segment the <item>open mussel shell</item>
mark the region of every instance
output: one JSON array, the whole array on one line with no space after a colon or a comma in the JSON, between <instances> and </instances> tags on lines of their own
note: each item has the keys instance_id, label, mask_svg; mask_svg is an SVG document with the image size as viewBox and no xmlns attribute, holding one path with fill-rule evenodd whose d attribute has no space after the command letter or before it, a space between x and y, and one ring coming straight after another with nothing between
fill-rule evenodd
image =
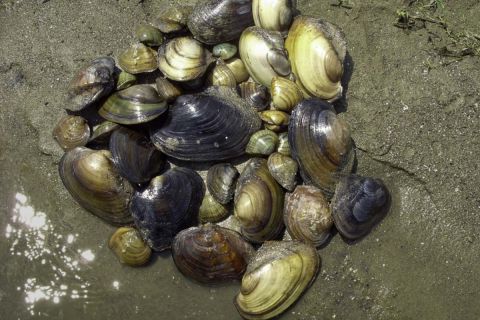
<instances>
[{"instance_id":1,"label":"open mussel shell","mask_svg":"<svg viewBox=\"0 0 480 320\"><path fill-rule=\"evenodd\" d=\"M285 46L289 54L289 58L292 67L292 71L296 76L296 82L307 97L317 97L327 100L332 101L339 98L342 94L341 80L343 73L343 63L346 53L346 43L343 33L334 25L317 18L302 16L297 16L294 21L289 31Z\"/></svg>"},{"instance_id":2,"label":"open mussel shell","mask_svg":"<svg viewBox=\"0 0 480 320\"><path fill-rule=\"evenodd\" d=\"M152 179L149 185L144 191L135 193L130 204L130 211L133 217L135 223L142 237L153 251L162 251L170 248L174 236L180 231L194 224L197 216L200 205L204 195L204 188L202 178L194 171L187 168L176 167L167 171L163 174Z\"/></svg>"},{"instance_id":3,"label":"open mussel shell","mask_svg":"<svg viewBox=\"0 0 480 320\"><path fill-rule=\"evenodd\" d=\"M175 33L183 30L186 26L188 17L190 14L193 8L192 6L175 4L175 5L163 7L158 16L151 24L162 32L167 34L171 33Z\"/></svg>"},{"instance_id":4,"label":"open mussel shell","mask_svg":"<svg viewBox=\"0 0 480 320\"><path fill-rule=\"evenodd\" d=\"M234 209L235 217L239 220L241 227L241 232L249 241L257 243L277 238L283 230L283 210L284 192L269 172L266 159L252 158L247 163L243 171L238 180L235 194Z\"/></svg>"},{"instance_id":5,"label":"open mussel shell","mask_svg":"<svg viewBox=\"0 0 480 320\"><path fill-rule=\"evenodd\" d=\"M153 145L148 138L137 132L127 128L122 127L112 133L109 146L112 154L113 161L119 173L133 184L141 184L150 181L151 178L158 174L164 165L163 155Z\"/></svg>"},{"instance_id":6,"label":"open mussel shell","mask_svg":"<svg viewBox=\"0 0 480 320\"><path fill-rule=\"evenodd\" d=\"M318 248L325 244L331 236L331 231L333 224L333 220L329 204L321 190L313 186L297 186L292 194L288 195L285 200L284 217L284 221L289 234L294 239L310 243Z\"/></svg>"},{"instance_id":7,"label":"open mussel shell","mask_svg":"<svg viewBox=\"0 0 480 320\"><path fill-rule=\"evenodd\" d=\"M268 167L270 172L277 182L283 187L289 191L293 191L295 187L296 183L296 178L298 170L298 165L295 160L291 158L280 153L276 152L271 154L268 159Z\"/></svg>"},{"instance_id":8,"label":"open mussel shell","mask_svg":"<svg viewBox=\"0 0 480 320\"><path fill-rule=\"evenodd\" d=\"M237 180L239 176L238 170L232 165L228 163L220 163L213 166L209 168L207 175L207 187L212 196L221 204L226 204L230 202L233 198L234 193Z\"/></svg>"},{"instance_id":9,"label":"open mussel shell","mask_svg":"<svg viewBox=\"0 0 480 320\"><path fill-rule=\"evenodd\" d=\"M137 78L136 76L125 71L121 71L118 76L116 84L116 89L118 90L122 90L127 88L135 84L137 80Z\"/></svg>"},{"instance_id":10,"label":"open mussel shell","mask_svg":"<svg viewBox=\"0 0 480 320\"><path fill-rule=\"evenodd\" d=\"M68 94L69 102L67 109L78 111L91 104L103 97L108 95L115 88L115 81L114 77L115 63L114 59L110 57L102 57L94 60L87 66L81 69L71 82L68 89Z\"/></svg>"},{"instance_id":11,"label":"open mussel shell","mask_svg":"<svg viewBox=\"0 0 480 320\"><path fill-rule=\"evenodd\" d=\"M119 55L118 60L119 65L121 69L127 72L132 74L136 74L155 71L157 68L157 56L156 51L148 47L141 43L134 44Z\"/></svg>"},{"instance_id":12,"label":"open mussel shell","mask_svg":"<svg viewBox=\"0 0 480 320\"><path fill-rule=\"evenodd\" d=\"M245 99L248 104L253 107L258 111L263 111L269 106L270 102L270 95L267 88L264 86L251 81L245 82L240 83L237 87L237 91L242 98Z\"/></svg>"},{"instance_id":13,"label":"open mussel shell","mask_svg":"<svg viewBox=\"0 0 480 320\"><path fill-rule=\"evenodd\" d=\"M242 60L238 58L233 58L226 61L225 62L226 66L232 71L236 79L237 83L241 83L246 81L248 80L250 76Z\"/></svg>"},{"instance_id":14,"label":"open mussel shell","mask_svg":"<svg viewBox=\"0 0 480 320\"><path fill-rule=\"evenodd\" d=\"M240 293L236 296L234 303L241 316L247 319L270 319L280 314L293 304L312 283L315 279L320 267L320 258L313 246L297 241L269 241L264 243L251 260L242 279Z\"/></svg>"},{"instance_id":15,"label":"open mussel shell","mask_svg":"<svg viewBox=\"0 0 480 320\"><path fill-rule=\"evenodd\" d=\"M80 146L85 146L89 140L90 134L90 128L86 120L80 116L66 115L59 120L53 131L53 137L57 142L62 149L66 151L74 148Z\"/></svg>"},{"instance_id":16,"label":"open mussel shell","mask_svg":"<svg viewBox=\"0 0 480 320\"><path fill-rule=\"evenodd\" d=\"M246 153L256 155L269 155L274 152L278 143L278 137L276 133L270 130L261 130L254 133L251 137L246 147Z\"/></svg>"},{"instance_id":17,"label":"open mussel shell","mask_svg":"<svg viewBox=\"0 0 480 320\"><path fill-rule=\"evenodd\" d=\"M335 185L338 180L338 173L347 173L351 172L354 162L355 153L353 147L353 141L350 135L350 131L346 122L337 116L332 105L317 98L304 100L298 104L291 115L288 132L289 143L291 148L292 158L298 162L303 180L308 184L313 184L322 190L328 197L332 196L335 189Z\"/></svg>"},{"instance_id":18,"label":"open mussel shell","mask_svg":"<svg viewBox=\"0 0 480 320\"><path fill-rule=\"evenodd\" d=\"M153 86L143 84L141 85L135 85L123 90L117 92L110 96L99 110L99 114L105 119L116 123L129 125L147 122L152 120L166 111L167 107L166 101L161 98Z\"/></svg>"},{"instance_id":19,"label":"open mussel shell","mask_svg":"<svg viewBox=\"0 0 480 320\"><path fill-rule=\"evenodd\" d=\"M290 146L288 140L288 132L283 132L278 135L279 140L277 150L277 152L282 154L286 156L290 156L291 154Z\"/></svg>"},{"instance_id":20,"label":"open mussel shell","mask_svg":"<svg viewBox=\"0 0 480 320\"><path fill-rule=\"evenodd\" d=\"M304 98L302 92L295 82L285 78L279 77L273 77L271 84L270 89L272 97L272 102L275 109L287 112L289 112Z\"/></svg>"},{"instance_id":21,"label":"open mussel shell","mask_svg":"<svg viewBox=\"0 0 480 320\"><path fill-rule=\"evenodd\" d=\"M208 222L215 223L224 220L229 215L229 211L227 207L223 204L219 203L209 192L206 192L201 205L199 209L199 222L203 224Z\"/></svg>"},{"instance_id":22,"label":"open mussel shell","mask_svg":"<svg viewBox=\"0 0 480 320\"><path fill-rule=\"evenodd\" d=\"M162 125L151 130L151 141L164 153L178 159L190 161L220 161L243 155L250 136L260 128L261 122L255 111L246 104L236 93L233 89L226 87L212 87L202 93L196 94L184 95L178 98L170 109Z\"/></svg>"},{"instance_id":23,"label":"open mussel shell","mask_svg":"<svg viewBox=\"0 0 480 320\"><path fill-rule=\"evenodd\" d=\"M206 1L201 1L196 5L188 19L188 28L197 40L207 44L217 44L237 39L245 28L254 24L252 13L252 0L208 0Z\"/></svg>"},{"instance_id":24,"label":"open mussel shell","mask_svg":"<svg viewBox=\"0 0 480 320\"><path fill-rule=\"evenodd\" d=\"M78 147L65 153L61 159L59 165L59 173L63 183L72 196L82 207L111 224L116 225L125 225L132 222L132 217L128 211L128 207L133 190L129 183L119 175L113 163L110 151L106 150L95 151L84 147Z\"/></svg>"},{"instance_id":25,"label":"open mussel shell","mask_svg":"<svg viewBox=\"0 0 480 320\"><path fill-rule=\"evenodd\" d=\"M223 60L227 60L233 57L234 57L237 52L237 48L234 44L228 43L220 43L222 44L215 45L212 50L213 57L214 56L220 58Z\"/></svg>"},{"instance_id":26,"label":"open mussel shell","mask_svg":"<svg viewBox=\"0 0 480 320\"><path fill-rule=\"evenodd\" d=\"M111 237L108 244L109 248L114 252L120 262L130 266L136 267L145 265L150 259L152 251L145 243L136 229L131 227L121 227L114 232L114 233Z\"/></svg>"},{"instance_id":27,"label":"open mussel shell","mask_svg":"<svg viewBox=\"0 0 480 320\"><path fill-rule=\"evenodd\" d=\"M253 16L255 25L266 30L279 31L284 32L288 30L292 21L295 10L296 0L252 0Z\"/></svg>"},{"instance_id":28,"label":"open mussel shell","mask_svg":"<svg viewBox=\"0 0 480 320\"><path fill-rule=\"evenodd\" d=\"M182 94L182 90L175 84L174 84L167 79L162 77L158 77L156 80L156 86L158 94L162 99L168 102L173 102L176 98Z\"/></svg>"},{"instance_id":29,"label":"open mussel shell","mask_svg":"<svg viewBox=\"0 0 480 320\"><path fill-rule=\"evenodd\" d=\"M237 233L233 231L211 224L207 224L199 227L193 227L182 231L176 236L172 245L172 255L176 266L184 275L199 282L207 284L214 284L224 282L228 280L240 280L247 267L250 258L255 252L252 246Z\"/></svg>"},{"instance_id":30,"label":"open mussel shell","mask_svg":"<svg viewBox=\"0 0 480 320\"><path fill-rule=\"evenodd\" d=\"M164 36L160 30L159 29L147 24L140 24L136 29L135 34L137 38L138 41L148 46L160 46L164 41Z\"/></svg>"},{"instance_id":31,"label":"open mussel shell","mask_svg":"<svg viewBox=\"0 0 480 320\"><path fill-rule=\"evenodd\" d=\"M235 76L231 70L222 62L218 62L212 69L208 75L205 83L209 86L225 86L235 88L237 84Z\"/></svg>"},{"instance_id":32,"label":"open mussel shell","mask_svg":"<svg viewBox=\"0 0 480 320\"><path fill-rule=\"evenodd\" d=\"M291 73L290 63L288 60L286 52L284 49L284 41L281 33L273 31L267 31L255 26L244 30L240 38L239 45L239 50L240 56L246 67L250 75L256 82L269 88L273 77L278 76L287 76Z\"/></svg>"},{"instance_id":33,"label":"open mussel shell","mask_svg":"<svg viewBox=\"0 0 480 320\"><path fill-rule=\"evenodd\" d=\"M382 180L369 177L363 177L356 175L351 175L341 178L337 185L334 196L331 203L331 209L335 225L340 234L345 238L351 240L356 240L362 238L368 234L374 226L380 222L389 211L391 204L391 196L389 191Z\"/></svg>"},{"instance_id":34,"label":"open mussel shell","mask_svg":"<svg viewBox=\"0 0 480 320\"><path fill-rule=\"evenodd\" d=\"M199 78L204 74L208 66L213 60L210 52L204 48L202 44L196 40L190 37L179 37L171 40L159 47L158 56L158 67L167 78L177 81L187 81Z\"/></svg>"}]
</instances>

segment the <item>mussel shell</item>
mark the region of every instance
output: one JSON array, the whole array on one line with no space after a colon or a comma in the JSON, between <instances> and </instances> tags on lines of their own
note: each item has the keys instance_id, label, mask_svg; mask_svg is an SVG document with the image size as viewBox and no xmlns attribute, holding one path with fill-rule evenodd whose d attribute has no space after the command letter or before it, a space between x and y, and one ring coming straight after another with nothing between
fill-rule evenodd
<instances>
[{"instance_id":1,"label":"mussel shell","mask_svg":"<svg viewBox=\"0 0 480 320\"><path fill-rule=\"evenodd\" d=\"M226 204L230 202L233 198L234 193L237 180L239 176L238 170L232 165L228 163L219 163L209 168L207 175L207 180L206 184L208 189L211 194L218 202L222 204Z\"/></svg>"},{"instance_id":2,"label":"mussel shell","mask_svg":"<svg viewBox=\"0 0 480 320\"><path fill-rule=\"evenodd\" d=\"M237 48L235 45L228 43L222 43L213 47L212 52L213 56L218 57L224 60L227 60L233 57L237 52Z\"/></svg>"},{"instance_id":3,"label":"mussel shell","mask_svg":"<svg viewBox=\"0 0 480 320\"><path fill-rule=\"evenodd\" d=\"M237 233L233 231L211 224L207 224L199 227L193 227L182 231L176 236L172 245L172 255L176 266L184 275L199 282L207 284L214 284L224 282L228 280L240 280L247 267L248 261L255 251L252 246Z\"/></svg>"},{"instance_id":4,"label":"mussel shell","mask_svg":"<svg viewBox=\"0 0 480 320\"><path fill-rule=\"evenodd\" d=\"M125 71L121 71L118 76L118 78L116 84L116 89L118 90L122 90L127 88L131 86L136 83L137 79L137 77L136 76Z\"/></svg>"},{"instance_id":5,"label":"mussel shell","mask_svg":"<svg viewBox=\"0 0 480 320\"><path fill-rule=\"evenodd\" d=\"M254 133L251 137L246 147L246 153L256 155L269 155L274 152L278 143L278 137L276 133L270 130L261 130Z\"/></svg>"},{"instance_id":6,"label":"mussel shell","mask_svg":"<svg viewBox=\"0 0 480 320\"><path fill-rule=\"evenodd\" d=\"M199 78L203 75L212 61L211 53L203 47L201 43L190 37L179 37L171 40L159 47L158 54L158 67L167 78L177 81L187 81Z\"/></svg>"},{"instance_id":7,"label":"mussel shell","mask_svg":"<svg viewBox=\"0 0 480 320\"><path fill-rule=\"evenodd\" d=\"M102 145L106 145L108 146L111 134L117 129L121 126L120 125L116 123L109 121L103 121L103 122L93 127L93 131L91 136L89 140L89 144Z\"/></svg>"},{"instance_id":8,"label":"mussel shell","mask_svg":"<svg viewBox=\"0 0 480 320\"><path fill-rule=\"evenodd\" d=\"M335 185L338 180L338 174L351 172L354 162L355 153L353 147L353 143L348 126L344 120L337 117L333 106L327 102L315 98L304 100L296 106L292 114L290 120L288 133L289 143L291 148L292 158L298 162L303 180L308 184L313 184L322 190L328 197L332 196L335 189Z\"/></svg>"},{"instance_id":9,"label":"mussel shell","mask_svg":"<svg viewBox=\"0 0 480 320\"><path fill-rule=\"evenodd\" d=\"M250 242L260 243L266 240L274 239L280 235L283 230L283 210L284 192L280 186L271 175L268 170L266 159L256 158L252 158L248 162L238 180L235 194L234 213L241 225L241 232Z\"/></svg>"},{"instance_id":10,"label":"mussel shell","mask_svg":"<svg viewBox=\"0 0 480 320\"><path fill-rule=\"evenodd\" d=\"M228 208L224 205L220 203L208 192L206 192L201 205L199 209L199 222L203 224L206 223L215 223L223 220L229 216L229 212Z\"/></svg>"},{"instance_id":11,"label":"mussel shell","mask_svg":"<svg viewBox=\"0 0 480 320\"><path fill-rule=\"evenodd\" d=\"M276 76L288 76L290 73L290 66L284 46L283 36L279 32L271 31L267 31L258 27L249 27L243 31L239 43L239 50L240 56L251 77L258 83L262 84L268 88L271 84L272 78Z\"/></svg>"},{"instance_id":12,"label":"mussel shell","mask_svg":"<svg viewBox=\"0 0 480 320\"><path fill-rule=\"evenodd\" d=\"M220 62L215 65L210 72L207 78L206 84L209 86L225 86L235 88L237 84L236 79L233 73L224 63Z\"/></svg>"},{"instance_id":13,"label":"mussel shell","mask_svg":"<svg viewBox=\"0 0 480 320\"><path fill-rule=\"evenodd\" d=\"M290 156L291 154L290 146L288 140L288 132L283 132L278 135L279 140L277 150L277 152L287 156Z\"/></svg>"},{"instance_id":14,"label":"mussel shell","mask_svg":"<svg viewBox=\"0 0 480 320\"><path fill-rule=\"evenodd\" d=\"M75 111L78 111L91 104L103 97L108 95L115 88L115 81L114 77L115 63L114 59L110 57L102 57L94 60L87 66L81 69L71 82L68 89L68 96L69 100L68 109Z\"/></svg>"},{"instance_id":15,"label":"mussel shell","mask_svg":"<svg viewBox=\"0 0 480 320\"><path fill-rule=\"evenodd\" d=\"M162 32L167 34L177 32L183 30L186 26L188 17L194 7L186 5L181 5L177 3L177 4L171 6L167 6L163 7L158 16L151 24Z\"/></svg>"},{"instance_id":16,"label":"mussel shell","mask_svg":"<svg viewBox=\"0 0 480 320\"><path fill-rule=\"evenodd\" d=\"M246 145L251 135L260 128L261 122L254 110L247 105L233 90L227 87L213 87L202 93L191 95L184 95L178 98L170 109L164 122L161 126L151 131L151 141L164 153L178 159L190 161L220 161L244 155Z\"/></svg>"},{"instance_id":17,"label":"mussel shell","mask_svg":"<svg viewBox=\"0 0 480 320\"><path fill-rule=\"evenodd\" d=\"M207 0L197 4L188 19L188 28L197 40L207 44L216 44L230 41L238 38L245 28L254 24L252 13L252 0Z\"/></svg>"},{"instance_id":18,"label":"mussel shell","mask_svg":"<svg viewBox=\"0 0 480 320\"><path fill-rule=\"evenodd\" d=\"M242 98L245 99L248 104L253 107L258 111L264 110L269 106L270 102L270 95L267 88L264 86L251 81L245 82L240 83L237 87L237 91Z\"/></svg>"},{"instance_id":19,"label":"mussel shell","mask_svg":"<svg viewBox=\"0 0 480 320\"><path fill-rule=\"evenodd\" d=\"M287 31L292 21L295 10L296 0L253 0L252 4L254 21L256 26L260 27L266 30L279 31Z\"/></svg>"},{"instance_id":20,"label":"mussel shell","mask_svg":"<svg viewBox=\"0 0 480 320\"><path fill-rule=\"evenodd\" d=\"M343 63L346 53L346 46L345 37L338 27L320 19L306 16L297 16L294 21L289 31L285 46L289 54L289 58L292 67L292 71L296 76L296 82L304 93L306 97L317 97L327 100L332 101L340 97L342 93L341 79L343 74Z\"/></svg>"},{"instance_id":21,"label":"mussel shell","mask_svg":"<svg viewBox=\"0 0 480 320\"><path fill-rule=\"evenodd\" d=\"M118 60L119 65L121 69L127 72L132 74L136 74L155 71L157 68L157 55L155 51L141 43L134 44L119 55Z\"/></svg>"},{"instance_id":22,"label":"mussel shell","mask_svg":"<svg viewBox=\"0 0 480 320\"><path fill-rule=\"evenodd\" d=\"M141 84L143 85L135 85L123 90L117 92L110 96L100 109L99 114L104 118L115 123L126 124L136 124L150 121L159 116L167 110L166 102L161 98L153 87L149 85Z\"/></svg>"},{"instance_id":23,"label":"mussel shell","mask_svg":"<svg viewBox=\"0 0 480 320\"><path fill-rule=\"evenodd\" d=\"M315 279L320 267L320 258L313 246L296 241L269 241L264 243L251 260L243 277L240 292L235 298L234 303L241 316L247 319L270 319L280 314L293 304L312 283Z\"/></svg>"},{"instance_id":24,"label":"mussel shell","mask_svg":"<svg viewBox=\"0 0 480 320\"><path fill-rule=\"evenodd\" d=\"M267 110L259 113L260 119L266 123L266 124L278 126L280 127L287 126L289 122L289 118L290 118L288 114L282 111L276 110Z\"/></svg>"},{"instance_id":25,"label":"mussel shell","mask_svg":"<svg viewBox=\"0 0 480 320\"><path fill-rule=\"evenodd\" d=\"M363 177L355 175L352 175L341 178L337 185L334 196L331 203L331 209L335 225L340 234L345 238L351 240L356 240L362 238L368 234L374 226L380 222L389 211L391 204L391 196L389 191L382 180L369 177Z\"/></svg>"},{"instance_id":26,"label":"mussel shell","mask_svg":"<svg viewBox=\"0 0 480 320\"><path fill-rule=\"evenodd\" d=\"M151 250L144 242L135 228L129 227L119 227L111 237L108 244L109 248L114 252L120 262L133 267L142 266L146 264L150 260L151 254Z\"/></svg>"},{"instance_id":27,"label":"mussel shell","mask_svg":"<svg viewBox=\"0 0 480 320\"><path fill-rule=\"evenodd\" d=\"M140 42L148 46L160 46L164 41L164 36L160 30L159 29L147 24L140 24L136 29L135 33L138 40Z\"/></svg>"},{"instance_id":28,"label":"mussel shell","mask_svg":"<svg viewBox=\"0 0 480 320\"><path fill-rule=\"evenodd\" d=\"M176 98L182 94L182 90L176 85L171 82L167 79L162 77L158 77L156 80L156 86L158 94L162 99L168 102L173 102Z\"/></svg>"},{"instance_id":29,"label":"mussel shell","mask_svg":"<svg viewBox=\"0 0 480 320\"><path fill-rule=\"evenodd\" d=\"M331 231L333 224L333 220L328 201L320 190L313 186L297 186L292 194L288 195L285 200L284 217L284 221L289 234L294 239L310 243L317 247L321 247L331 236Z\"/></svg>"},{"instance_id":30,"label":"mussel shell","mask_svg":"<svg viewBox=\"0 0 480 320\"><path fill-rule=\"evenodd\" d=\"M272 153L268 159L268 167L270 172L275 179L281 186L290 191L294 190L296 183L296 178L298 170L298 165L295 160L291 158L280 153Z\"/></svg>"},{"instance_id":31,"label":"mussel shell","mask_svg":"<svg viewBox=\"0 0 480 320\"><path fill-rule=\"evenodd\" d=\"M246 81L248 80L250 76L242 60L238 58L232 58L232 59L225 61L226 66L232 71L236 79L237 83L241 83Z\"/></svg>"},{"instance_id":32,"label":"mussel shell","mask_svg":"<svg viewBox=\"0 0 480 320\"><path fill-rule=\"evenodd\" d=\"M90 128L86 120L80 116L66 115L59 120L53 131L53 137L57 142L62 149L66 151L74 148L80 146L85 146L89 140L90 134Z\"/></svg>"},{"instance_id":33,"label":"mussel shell","mask_svg":"<svg viewBox=\"0 0 480 320\"><path fill-rule=\"evenodd\" d=\"M200 205L204 195L204 188L202 178L194 171L188 168L176 167L167 171L163 174L152 179L148 187L142 192L136 192L132 198L130 206L130 211L133 217L135 224L139 230L142 237L153 251L162 251L170 248L174 236L180 231L194 224L197 216Z\"/></svg>"},{"instance_id":34,"label":"mussel shell","mask_svg":"<svg viewBox=\"0 0 480 320\"><path fill-rule=\"evenodd\" d=\"M281 110L286 112L290 112L303 98L303 94L299 87L292 81L288 79L280 77L274 77L272 80L270 89L272 97L272 102L275 109Z\"/></svg>"},{"instance_id":35,"label":"mussel shell","mask_svg":"<svg viewBox=\"0 0 480 320\"><path fill-rule=\"evenodd\" d=\"M106 150L95 151L84 147L78 147L65 153L61 159L59 165L59 173L63 183L72 196L82 207L111 224L116 225L125 225L132 222L132 218L128 210L128 207L133 190L129 183L118 174L113 164L110 151Z\"/></svg>"},{"instance_id":36,"label":"mussel shell","mask_svg":"<svg viewBox=\"0 0 480 320\"><path fill-rule=\"evenodd\" d=\"M158 174L164 165L163 156L146 137L128 128L122 127L113 132L110 138L110 150L112 154L113 161L119 173L133 184L141 184L147 182L153 177Z\"/></svg>"}]
</instances>

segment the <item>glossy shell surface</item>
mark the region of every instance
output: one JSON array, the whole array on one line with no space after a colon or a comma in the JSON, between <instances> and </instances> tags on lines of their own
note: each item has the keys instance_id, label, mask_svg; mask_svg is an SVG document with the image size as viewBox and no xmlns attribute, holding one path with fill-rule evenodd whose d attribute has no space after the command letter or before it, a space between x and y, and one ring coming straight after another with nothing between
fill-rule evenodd
<instances>
[{"instance_id":1,"label":"glossy shell surface","mask_svg":"<svg viewBox=\"0 0 480 320\"><path fill-rule=\"evenodd\" d=\"M232 165L228 163L220 163L213 166L209 168L207 175L207 187L212 196L219 202L223 204L229 203L233 198L234 193L237 180L239 176L238 170Z\"/></svg>"},{"instance_id":2,"label":"glossy shell surface","mask_svg":"<svg viewBox=\"0 0 480 320\"><path fill-rule=\"evenodd\" d=\"M151 250L144 242L135 228L129 227L122 227L117 229L110 239L108 245L110 249L114 252L120 262L133 267L142 266L146 264L150 260L151 254Z\"/></svg>"}]
</instances>

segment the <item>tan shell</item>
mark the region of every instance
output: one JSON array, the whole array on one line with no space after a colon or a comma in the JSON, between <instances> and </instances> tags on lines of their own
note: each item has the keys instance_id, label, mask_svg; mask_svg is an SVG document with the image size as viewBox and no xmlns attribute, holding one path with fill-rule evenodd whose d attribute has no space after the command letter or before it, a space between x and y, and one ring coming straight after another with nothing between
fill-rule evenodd
<instances>
[{"instance_id":1,"label":"tan shell","mask_svg":"<svg viewBox=\"0 0 480 320\"><path fill-rule=\"evenodd\" d=\"M90 129L88 124L86 120L80 116L66 115L59 120L53 131L53 137L57 142L62 149L66 151L74 148L80 146L86 145L89 139L90 135Z\"/></svg>"},{"instance_id":2,"label":"tan shell","mask_svg":"<svg viewBox=\"0 0 480 320\"><path fill-rule=\"evenodd\" d=\"M237 83L235 76L231 70L224 63L220 62L215 65L215 67L211 71L207 77L206 83L210 86L225 86L235 88Z\"/></svg>"},{"instance_id":3,"label":"tan shell","mask_svg":"<svg viewBox=\"0 0 480 320\"><path fill-rule=\"evenodd\" d=\"M255 25L266 30L279 31L287 31L290 26L295 10L295 0L252 0L252 9Z\"/></svg>"},{"instance_id":4,"label":"tan shell","mask_svg":"<svg viewBox=\"0 0 480 320\"><path fill-rule=\"evenodd\" d=\"M270 91L271 93L273 106L277 109L282 111L289 112L301 101L304 99L303 94L299 87L296 84L296 83L288 79L280 77L274 77L271 84Z\"/></svg>"},{"instance_id":5,"label":"tan shell","mask_svg":"<svg viewBox=\"0 0 480 320\"><path fill-rule=\"evenodd\" d=\"M250 76L242 60L238 58L233 58L231 59L226 61L225 63L228 68L232 71L236 79L237 83L241 83L246 81L248 80Z\"/></svg>"},{"instance_id":6,"label":"tan shell","mask_svg":"<svg viewBox=\"0 0 480 320\"><path fill-rule=\"evenodd\" d=\"M155 51L141 43L136 43L126 50L120 54L118 58L118 62L121 69L131 74L136 74L155 71L157 68L157 55Z\"/></svg>"},{"instance_id":7,"label":"tan shell","mask_svg":"<svg viewBox=\"0 0 480 320\"><path fill-rule=\"evenodd\" d=\"M136 267L145 265L150 259L152 251L145 243L136 229L131 227L119 227L111 237L108 244L109 248L115 253L120 262L130 266Z\"/></svg>"}]
</instances>

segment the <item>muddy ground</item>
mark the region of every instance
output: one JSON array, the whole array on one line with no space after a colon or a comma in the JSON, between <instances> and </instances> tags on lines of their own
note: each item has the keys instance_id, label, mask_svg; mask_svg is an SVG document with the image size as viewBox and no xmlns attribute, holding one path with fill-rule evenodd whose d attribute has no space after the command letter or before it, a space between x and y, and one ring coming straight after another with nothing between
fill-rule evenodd
<instances>
[{"instance_id":1,"label":"muddy ground","mask_svg":"<svg viewBox=\"0 0 480 320\"><path fill-rule=\"evenodd\" d=\"M405 1L379 0L353 1L352 9L332 6L328 1L300 1L297 5L302 12L322 17L339 25L346 33L351 61L349 68L351 74L342 115L350 124L358 150L358 173L383 178L393 192L393 207L387 218L365 240L349 246L337 235L320 253L323 261L321 271L315 284L281 319L478 319L480 314L480 236L480 172L478 163L480 158L480 60L479 56L445 57L436 50L446 45L452 48L452 37L440 24L427 22L424 28L408 31L395 27L397 9L405 8ZM120 265L106 246L106 239L114 229L79 208L63 187L56 171L61 151L51 139L51 130L64 109L66 86L77 69L99 55L117 55L134 40L133 32L136 25L153 17L166 1L136 1L114 0L67 1L1 0L0 8L0 319L51 318L60 319L239 319L232 302L239 285L206 288L187 280L178 273L168 255L158 257L147 268L133 269ZM446 1L432 16L442 15L448 23L448 31L480 33L480 3L476 0Z\"/></svg>"}]
</instances>

